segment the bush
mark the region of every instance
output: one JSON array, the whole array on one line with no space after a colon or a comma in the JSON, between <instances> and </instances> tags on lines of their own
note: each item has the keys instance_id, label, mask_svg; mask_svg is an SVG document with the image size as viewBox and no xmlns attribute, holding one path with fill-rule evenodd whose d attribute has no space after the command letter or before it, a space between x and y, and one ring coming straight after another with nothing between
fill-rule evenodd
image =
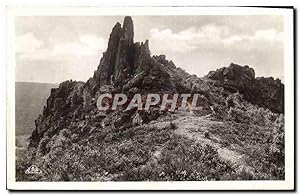
<instances>
[{"instance_id":1,"label":"bush","mask_svg":"<svg viewBox=\"0 0 300 196\"><path fill-rule=\"evenodd\" d=\"M171 121L169 126L171 130L174 130L178 128L177 124L173 122L172 123Z\"/></svg>"},{"instance_id":2,"label":"bush","mask_svg":"<svg viewBox=\"0 0 300 196\"><path fill-rule=\"evenodd\" d=\"M226 163L220 160L217 152L211 146L207 145L203 146L200 144L192 142L180 137L176 137L170 141L167 146L162 152L162 158L159 162L159 164L163 168L161 169L164 174L163 180L170 180L174 181L183 180L196 181L201 180L222 180L227 174L232 175L233 171L230 166Z\"/></svg>"},{"instance_id":3,"label":"bush","mask_svg":"<svg viewBox=\"0 0 300 196\"><path fill-rule=\"evenodd\" d=\"M283 115L281 115L276 119L275 124L275 126L273 130L273 139L270 148L270 161L275 164L276 168L274 170L274 174L279 177L284 178L285 151L285 147L284 143L285 139L284 134L284 120Z\"/></svg>"}]
</instances>

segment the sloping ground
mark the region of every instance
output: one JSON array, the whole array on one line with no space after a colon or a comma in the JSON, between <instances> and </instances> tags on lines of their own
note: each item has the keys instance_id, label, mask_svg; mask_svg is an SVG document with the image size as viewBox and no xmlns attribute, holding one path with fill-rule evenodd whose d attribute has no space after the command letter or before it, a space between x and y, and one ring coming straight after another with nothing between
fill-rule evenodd
<instances>
[{"instance_id":1,"label":"sloping ground","mask_svg":"<svg viewBox=\"0 0 300 196\"><path fill-rule=\"evenodd\" d=\"M265 127L228 121L219 122L209 115L200 117L190 113L176 113L166 115L147 124L125 129L116 129L112 127L100 128L89 126L80 129L65 129L49 141L49 153L34 161L34 164L43 170L43 175L37 176L25 176L25 180L56 181L112 181L132 181L149 180L154 181L175 180L238 180L261 179L283 179L284 171L270 159L271 154L265 150L271 147L270 134ZM86 123L81 121L73 127L79 127ZM85 132L84 136L80 136L80 132Z\"/></svg>"},{"instance_id":2,"label":"sloping ground","mask_svg":"<svg viewBox=\"0 0 300 196\"><path fill-rule=\"evenodd\" d=\"M250 175L254 175L254 169L247 164L244 159L243 155L236 151L231 150L222 146L222 141L219 136L210 132L210 128L213 126L219 126L224 124L223 122L213 121L209 119L211 115L199 117L191 115L189 115L180 117L175 120L176 124L178 124L178 128L173 133L184 136L188 138L193 141L206 145L213 147L218 153L218 155L222 161L223 160L231 165L234 170L238 172L245 170Z\"/></svg>"},{"instance_id":3,"label":"sloping ground","mask_svg":"<svg viewBox=\"0 0 300 196\"><path fill-rule=\"evenodd\" d=\"M263 126L246 123L238 123L230 121L225 121L221 122L217 121L210 115L198 117L190 113L183 114L175 114L172 123L176 124L176 128L173 133L187 138L195 143L199 143L203 145L209 145L218 153L218 157L223 161L229 164L232 169L237 173L244 175L244 177L251 179L273 179L284 178L284 173L283 169L274 165L274 161L272 157L271 149L274 135L274 131L267 126ZM168 122L161 118L160 122L153 122L151 126L168 126Z\"/></svg>"}]
</instances>

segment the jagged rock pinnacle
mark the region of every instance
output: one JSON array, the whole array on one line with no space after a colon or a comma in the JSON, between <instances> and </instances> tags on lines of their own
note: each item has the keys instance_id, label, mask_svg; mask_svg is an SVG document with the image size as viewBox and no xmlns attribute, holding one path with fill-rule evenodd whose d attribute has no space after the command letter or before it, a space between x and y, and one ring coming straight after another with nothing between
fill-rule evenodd
<instances>
[{"instance_id":1,"label":"jagged rock pinnacle","mask_svg":"<svg viewBox=\"0 0 300 196\"><path fill-rule=\"evenodd\" d=\"M130 40L128 41L133 42L134 34L134 30L133 21L131 17L130 16L126 16L124 19L123 25L124 37L125 40Z\"/></svg>"},{"instance_id":2,"label":"jagged rock pinnacle","mask_svg":"<svg viewBox=\"0 0 300 196\"><path fill-rule=\"evenodd\" d=\"M111 32L106 52L103 54L103 58L101 59L99 67L95 74L94 79L99 80L95 83L101 83L97 86L108 84L110 80L110 75L112 75L113 74L115 65L116 57L120 40L122 28L120 22L116 23ZM96 76L99 75L99 77Z\"/></svg>"},{"instance_id":3,"label":"jagged rock pinnacle","mask_svg":"<svg viewBox=\"0 0 300 196\"><path fill-rule=\"evenodd\" d=\"M112 85L112 83L117 85L121 85L133 75L138 70L142 67L146 59L150 56L150 52L148 44L148 40L146 40L144 44L134 43L134 27L132 18L129 16L125 16L123 23L123 27L118 21L114 26L110 35L107 49L104 53L99 65L97 71L95 71L94 76L89 82L92 89L99 88L104 85Z\"/></svg>"}]
</instances>

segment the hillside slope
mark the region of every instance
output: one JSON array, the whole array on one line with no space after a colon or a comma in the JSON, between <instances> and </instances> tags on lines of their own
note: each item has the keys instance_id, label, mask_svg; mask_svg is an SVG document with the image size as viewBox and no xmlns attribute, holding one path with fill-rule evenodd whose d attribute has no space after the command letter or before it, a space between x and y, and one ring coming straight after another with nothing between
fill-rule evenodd
<instances>
[{"instance_id":1,"label":"hillside slope","mask_svg":"<svg viewBox=\"0 0 300 196\"><path fill-rule=\"evenodd\" d=\"M118 23L114 26L110 35L107 51L103 54L98 67L93 76L86 83L73 81L66 81L60 84L58 88L52 90L42 114L37 118L35 129L32 133L28 149L29 159L20 160L17 165L17 180L64 181L155 180L215 180L284 179L284 146L283 85L279 80L255 78L255 71L251 67L232 64L226 68L212 72L202 78L189 74L177 67L163 55L155 56L150 55L149 42L139 43L134 41L133 20L129 17L125 17L123 24ZM131 122L137 110L121 110L100 112L96 105L96 100L99 95L104 93L124 93L130 97L137 93L144 94L154 93L161 94L171 94L180 93L199 94L202 107L201 111L163 111L153 110L139 112L144 124L135 125ZM22 175L22 170L33 163L43 170L43 175Z\"/></svg>"}]
</instances>

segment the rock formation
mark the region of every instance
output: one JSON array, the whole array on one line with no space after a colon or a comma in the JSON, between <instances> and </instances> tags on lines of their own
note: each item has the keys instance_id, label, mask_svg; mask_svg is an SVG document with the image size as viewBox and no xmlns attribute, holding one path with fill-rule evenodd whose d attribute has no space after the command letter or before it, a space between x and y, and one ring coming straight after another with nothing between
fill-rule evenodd
<instances>
[{"instance_id":1,"label":"rock formation","mask_svg":"<svg viewBox=\"0 0 300 196\"><path fill-rule=\"evenodd\" d=\"M126 16L122 25L117 22L110 35L107 49L104 53L94 74L87 82L67 81L61 83L58 88L52 89L43 112L35 121L35 128L32 133L28 150L31 163L47 171L47 175L32 176L41 181L72 181L147 180L226 180L235 179L249 180L284 179L284 86L280 80L271 78L256 78L254 70L248 66L242 66L235 64L210 72L207 76L200 78L195 75L190 75L182 69L176 67L172 60L167 60L166 55L151 55L148 41L140 43L134 41L134 29L131 17ZM101 111L96 107L97 97L103 93L124 93L129 97L136 93L145 94L153 93L158 94L198 94L202 109L198 111L176 112L154 110L146 111L127 110ZM16 170L23 175L23 167L27 166L27 161ZM209 148L202 146L205 142L209 141ZM181 175L183 170L190 172L186 175ZM158 161L157 154L165 161ZM241 178L237 177L242 170ZM168 173L165 177L163 172ZM219 175L224 177L215 178Z\"/></svg>"},{"instance_id":2,"label":"rock formation","mask_svg":"<svg viewBox=\"0 0 300 196\"><path fill-rule=\"evenodd\" d=\"M72 121L79 120L84 118L97 110L96 105L96 98L101 93L113 90L121 92L141 92L143 88L149 91L156 92L160 91L163 92L176 91L170 80L170 76L166 71L160 67L164 66L160 63L169 63L168 61L160 62L155 58L150 58L150 53L148 39L144 43L134 42L134 30L132 18L127 15L124 19L123 26L119 23L115 24L110 35L107 49L103 54L98 67L93 76L86 83L73 81L66 81L60 84L58 89L52 89L50 97L48 98L46 107L44 108L43 115L40 115L36 121L36 128L32 134L29 146L36 148L41 140L46 134L52 136L58 133L61 129L70 125Z\"/></svg>"},{"instance_id":3,"label":"rock formation","mask_svg":"<svg viewBox=\"0 0 300 196\"><path fill-rule=\"evenodd\" d=\"M123 27L119 22L114 26L110 35L108 45L106 52L104 52L97 70L95 72L93 77L87 82L93 91L97 89L104 85L113 85L120 87L139 70L140 72L142 69L142 67L145 63L146 59L150 57L148 45L148 40L144 43L134 43L134 30L132 18L128 16L124 18Z\"/></svg>"},{"instance_id":4,"label":"rock formation","mask_svg":"<svg viewBox=\"0 0 300 196\"><path fill-rule=\"evenodd\" d=\"M151 56L150 53L148 40L142 43L134 42L134 29L131 17L126 16L122 26L119 22L115 24L110 35L107 49L103 54L97 69L92 77L86 82L66 81L60 84L58 89L51 89L51 94L44 109L43 114L39 116L35 122L36 127L31 136L29 147L36 154L38 150L43 154L47 153L46 143L54 136L60 133L60 131L66 128L69 130L81 130L84 123L100 129L104 126L109 126L113 121L117 122L112 127L124 127L134 113L130 112L123 112L99 115L96 105L96 99L100 93L109 92L121 92L129 94L136 93L199 93L203 95L203 100L205 100L206 114L210 111L210 105L225 104L226 96L233 92L239 91L246 99L255 104L268 108L274 112L283 113L283 94L284 88L282 83L278 80L274 80L271 78L255 78L255 74L253 69L247 66L241 66L233 64L226 68L222 68L209 73L205 78L199 78L194 75L190 75L180 68L176 68L175 64L171 61L167 60L165 55ZM158 113L143 114L141 115L146 118L145 123L159 117ZM225 93L220 91L221 87L225 89ZM84 132L79 133L84 137ZM211 92L217 92L213 96Z\"/></svg>"},{"instance_id":5,"label":"rock formation","mask_svg":"<svg viewBox=\"0 0 300 196\"><path fill-rule=\"evenodd\" d=\"M222 86L227 89L231 91L238 91L243 94L246 99L254 104L258 104L259 106L268 108L274 112L279 113L284 113L284 86L279 79L274 80L272 77L268 78L261 77L255 78L255 71L248 66L240 66L236 64L231 63L229 67L224 67L219 69L215 71L211 71L207 76L209 78L218 81L218 85Z\"/></svg>"}]
</instances>

